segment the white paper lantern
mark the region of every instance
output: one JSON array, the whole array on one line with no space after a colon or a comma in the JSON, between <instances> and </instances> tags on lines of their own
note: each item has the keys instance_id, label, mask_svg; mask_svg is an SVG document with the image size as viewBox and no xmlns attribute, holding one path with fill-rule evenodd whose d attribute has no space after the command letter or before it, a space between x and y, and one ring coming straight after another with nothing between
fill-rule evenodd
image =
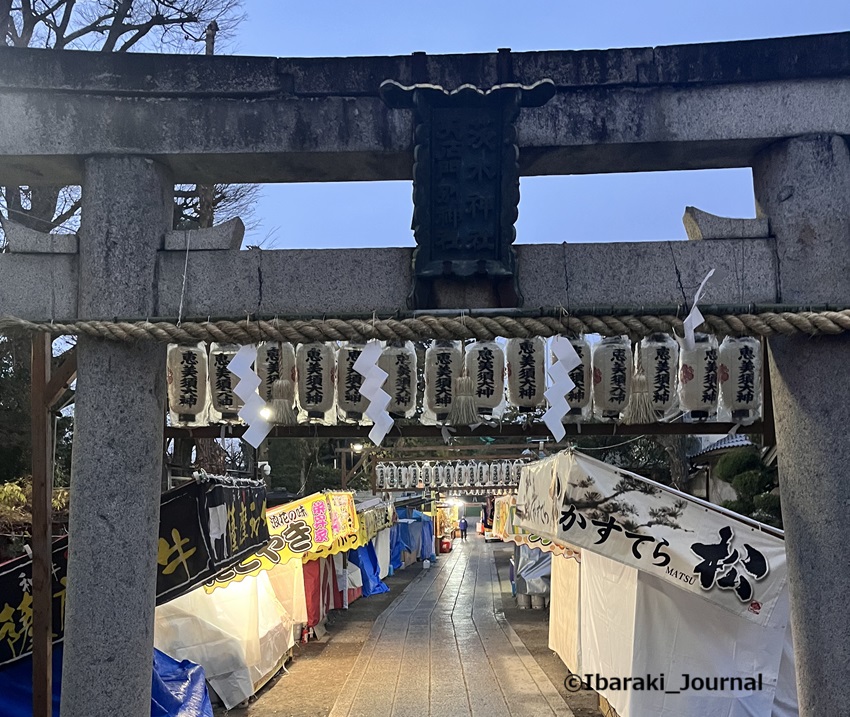
<instances>
[{"instance_id":1,"label":"white paper lantern","mask_svg":"<svg viewBox=\"0 0 850 717\"><path fill-rule=\"evenodd\" d=\"M479 479L480 485L487 486L492 485L491 476L491 467L489 463L481 463L480 466L480 472Z\"/></svg>"},{"instance_id":2,"label":"white paper lantern","mask_svg":"<svg viewBox=\"0 0 850 717\"><path fill-rule=\"evenodd\" d=\"M295 350L292 344L276 342L264 342L258 345L257 357L255 365L257 373L261 380L261 384L258 390L264 401L268 402L273 399L272 388L275 381L280 379L291 381L294 387L296 378L295 361Z\"/></svg>"},{"instance_id":3,"label":"white paper lantern","mask_svg":"<svg viewBox=\"0 0 850 717\"><path fill-rule=\"evenodd\" d=\"M387 482L386 473L386 466L382 463L378 463L375 470L376 480L376 489L382 489L386 486Z\"/></svg>"},{"instance_id":4,"label":"white paper lantern","mask_svg":"<svg viewBox=\"0 0 850 717\"><path fill-rule=\"evenodd\" d=\"M334 350L330 344L316 342L298 345L296 352L297 395L298 404L306 419L327 422L333 421L331 414L334 407L335 359Z\"/></svg>"},{"instance_id":5,"label":"white paper lantern","mask_svg":"<svg viewBox=\"0 0 850 717\"><path fill-rule=\"evenodd\" d=\"M363 375L354 369L354 364L360 356L363 350L363 345L356 345L348 344L340 347L337 353L337 369L336 373L337 379L337 406L342 418L355 421L360 421L369 404L369 400L361 394L360 389L363 382Z\"/></svg>"},{"instance_id":6,"label":"white paper lantern","mask_svg":"<svg viewBox=\"0 0 850 717\"><path fill-rule=\"evenodd\" d=\"M167 355L167 379L169 407L175 421L182 423L196 422L201 419L208 406L208 361L205 345L201 343L196 346L169 345Z\"/></svg>"},{"instance_id":7,"label":"white paper lantern","mask_svg":"<svg viewBox=\"0 0 850 717\"><path fill-rule=\"evenodd\" d=\"M461 478L460 481L460 485L465 486L465 487L474 485L474 478L473 467L467 463L463 463L460 469Z\"/></svg>"},{"instance_id":8,"label":"white paper lantern","mask_svg":"<svg viewBox=\"0 0 850 717\"><path fill-rule=\"evenodd\" d=\"M589 417L591 404L592 392L592 354L590 346L586 339L580 337L578 338L568 339L582 362L570 371L570 376L575 386L567 395L567 401L570 409L564 418L564 422L579 422Z\"/></svg>"},{"instance_id":9,"label":"white paper lantern","mask_svg":"<svg viewBox=\"0 0 850 717\"><path fill-rule=\"evenodd\" d=\"M747 425L760 416L761 398L761 344L758 339L751 337L726 337L719 347L719 374L721 407L724 412L729 414L729 420Z\"/></svg>"},{"instance_id":10,"label":"white paper lantern","mask_svg":"<svg viewBox=\"0 0 850 717\"><path fill-rule=\"evenodd\" d=\"M239 379L230 372L228 365L239 350L238 346L212 343L210 348L209 359L209 377L212 405L215 411L221 414L222 420L238 420L238 411L243 407L243 401L233 391Z\"/></svg>"},{"instance_id":11,"label":"white paper lantern","mask_svg":"<svg viewBox=\"0 0 850 717\"><path fill-rule=\"evenodd\" d=\"M399 417L410 418L415 414L417 393L417 358L413 342L406 342L401 345L390 345L385 348L378 362L378 366L386 372L388 376L383 388L390 396L390 402L386 409L394 419Z\"/></svg>"},{"instance_id":12,"label":"white paper lantern","mask_svg":"<svg viewBox=\"0 0 850 717\"><path fill-rule=\"evenodd\" d=\"M425 356L425 392L423 404L422 423L441 423L447 420L454 401L454 383L461 375L463 359L460 342L450 341L436 341L427 350Z\"/></svg>"},{"instance_id":13,"label":"white paper lantern","mask_svg":"<svg viewBox=\"0 0 850 717\"><path fill-rule=\"evenodd\" d=\"M546 344L544 339L536 337L534 338L510 339L507 343L506 350L508 401L522 410L529 410L542 406L545 400L546 380Z\"/></svg>"},{"instance_id":14,"label":"white paper lantern","mask_svg":"<svg viewBox=\"0 0 850 717\"><path fill-rule=\"evenodd\" d=\"M594 348L592 355L593 377L593 410L596 417L603 420L619 420L629 403L631 383L633 354L630 341L625 337L603 338Z\"/></svg>"},{"instance_id":15,"label":"white paper lantern","mask_svg":"<svg viewBox=\"0 0 850 717\"><path fill-rule=\"evenodd\" d=\"M645 375L646 379L649 404L657 419L671 413L676 407L678 403L678 378L679 346L677 341L671 336L667 334L654 334L643 339L639 344L640 358L640 364Z\"/></svg>"},{"instance_id":16,"label":"white paper lantern","mask_svg":"<svg viewBox=\"0 0 850 717\"><path fill-rule=\"evenodd\" d=\"M719 362L717 341L713 336L705 334L695 334L695 345L693 349L681 348L679 362L679 396L680 408L688 413L690 420L706 420L716 415L718 402L718 376Z\"/></svg>"},{"instance_id":17,"label":"white paper lantern","mask_svg":"<svg viewBox=\"0 0 850 717\"><path fill-rule=\"evenodd\" d=\"M477 410L480 415L488 415L499 414L504 407L505 395L505 355L501 346L493 341L482 341L474 343L467 347L465 360L466 364L466 375L473 380L473 394Z\"/></svg>"}]
</instances>

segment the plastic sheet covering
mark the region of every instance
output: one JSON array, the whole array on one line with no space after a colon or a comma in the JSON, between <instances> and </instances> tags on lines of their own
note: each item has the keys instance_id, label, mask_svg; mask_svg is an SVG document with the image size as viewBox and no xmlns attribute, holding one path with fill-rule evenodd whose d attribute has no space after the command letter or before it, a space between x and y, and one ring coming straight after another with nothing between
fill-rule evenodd
<instances>
[{"instance_id":1,"label":"plastic sheet covering","mask_svg":"<svg viewBox=\"0 0 850 717\"><path fill-rule=\"evenodd\" d=\"M212 717L213 713L206 685L203 667L186 660L178 661L155 649L153 675L151 717Z\"/></svg>"},{"instance_id":2,"label":"plastic sheet covering","mask_svg":"<svg viewBox=\"0 0 850 717\"><path fill-rule=\"evenodd\" d=\"M377 555L373 544L371 541L366 545L349 552L349 559L350 563L359 567L362 579L362 593L363 597L368 597L372 595L385 593L389 591L388 587L381 579L379 575L379 569Z\"/></svg>"},{"instance_id":3,"label":"plastic sheet covering","mask_svg":"<svg viewBox=\"0 0 850 717\"><path fill-rule=\"evenodd\" d=\"M556 653L573 674L583 674L581 659L580 624L580 565L577 561L560 556L553 556L552 561L548 644L550 649Z\"/></svg>"},{"instance_id":4,"label":"plastic sheet covering","mask_svg":"<svg viewBox=\"0 0 850 717\"><path fill-rule=\"evenodd\" d=\"M344 585L347 590L363 588L363 578L359 564L353 561L352 557L359 548L347 552L334 555L333 557L336 574L337 586L337 591L341 592ZM347 565L343 567L343 558L345 555L348 561Z\"/></svg>"},{"instance_id":5,"label":"plastic sheet covering","mask_svg":"<svg viewBox=\"0 0 850 717\"><path fill-rule=\"evenodd\" d=\"M155 646L178 659L189 659L203 666L210 685L229 710L254 694L281 666L287 651L292 644L293 620L278 600L267 571L208 593L201 588L156 609Z\"/></svg>"},{"instance_id":6,"label":"plastic sheet covering","mask_svg":"<svg viewBox=\"0 0 850 717\"><path fill-rule=\"evenodd\" d=\"M416 556L419 556L422 548L422 523L408 518L400 518L397 523L400 533L400 537L403 544L403 550Z\"/></svg>"},{"instance_id":7,"label":"plastic sheet covering","mask_svg":"<svg viewBox=\"0 0 850 717\"><path fill-rule=\"evenodd\" d=\"M402 555L402 551L405 550L405 545L402 539L400 526L396 524L389 529L390 537L390 565L393 572L400 569L403 564Z\"/></svg>"},{"instance_id":8,"label":"plastic sheet covering","mask_svg":"<svg viewBox=\"0 0 850 717\"><path fill-rule=\"evenodd\" d=\"M292 622L290 646L300 639L300 629L302 625L307 623L307 609L304 586L303 567L301 561L290 561L275 566L267 573L276 597Z\"/></svg>"},{"instance_id":9,"label":"plastic sheet covering","mask_svg":"<svg viewBox=\"0 0 850 717\"><path fill-rule=\"evenodd\" d=\"M390 574L391 538L391 529L385 529L377 534L373 540L378 561L379 569L379 576L382 580Z\"/></svg>"},{"instance_id":10,"label":"plastic sheet covering","mask_svg":"<svg viewBox=\"0 0 850 717\"><path fill-rule=\"evenodd\" d=\"M419 557L423 560L427 559L434 561L436 558L434 547L434 532L433 521L428 517L422 521L422 539Z\"/></svg>"},{"instance_id":11,"label":"plastic sheet covering","mask_svg":"<svg viewBox=\"0 0 850 717\"><path fill-rule=\"evenodd\" d=\"M188 661L179 662L155 649L153 663L151 717L212 717L213 713L206 687L203 667ZM0 670L0 717L32 717L32 658L28 657ZM52 713L54 717L59 717L63 652L63 645L57 644L53 648Z\"/></svg>"},{"instance_id":12,"label":"plastic sheet covering","mask_svg":"<svg viewBox=\"0 0 850 717\"><path fill-rule=\"evenodd\" d=\"M517 559L517 566L516 571L518 592L522 594L549 595L550 591L550 582L552 555L537 548L532 548L526 545L517 545L515 551Z\"/></svg>"}]
</instances>

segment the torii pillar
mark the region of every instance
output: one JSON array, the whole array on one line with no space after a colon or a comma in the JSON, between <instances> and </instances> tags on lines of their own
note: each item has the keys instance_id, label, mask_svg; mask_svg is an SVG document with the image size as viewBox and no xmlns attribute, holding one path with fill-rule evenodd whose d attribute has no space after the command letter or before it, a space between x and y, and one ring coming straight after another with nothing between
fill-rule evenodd
<instances>
[{"instance_id":1,"label":"torii pillar","mask_svg":"<svg viewBox=\"0 0 850 717\"><path fill-rule=\"evenodd\" d=\"M155 342L122 343L80 336L78 340L78 380L71 484L70 531L61 709L62 717L132 717L150 714L157 550L165 402L165 345ZM173 180L165 167L143 157L93 157L84 161L83 209L79 234L79 318L152 317L155 313L156 260L166 232L172 228Z\"/></svg>"},{"instance_id":2,"label":"torii pillar","mask_svg":"<svg viewBox=\"0 0 850 717\"><path fill-rule=\"evenodd\" d=\"M850 510L850 335L770 338L771 372L783 515L786 537L793 634L800 714L806 717L846 714L850 703ZM776 238L782 303L829 304L842 307L850 305L850 153L843 137L818 135L792 139L775 144L758 156L753 167L757 212L769 218L772 233Z\"/></svg>"}]
</instances>

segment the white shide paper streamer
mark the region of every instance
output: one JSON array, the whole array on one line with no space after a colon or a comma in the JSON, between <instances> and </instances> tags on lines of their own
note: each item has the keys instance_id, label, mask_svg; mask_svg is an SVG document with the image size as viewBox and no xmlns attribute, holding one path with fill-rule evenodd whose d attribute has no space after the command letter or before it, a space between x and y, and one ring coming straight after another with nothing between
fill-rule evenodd
<instances>
[{"instance_id":1,"label":"white shide paper streamer","mask_svg":"<svg viewBox=\"0 0 850 717\"><path fill-rule=\"evenodd\" d=\"M391 399L390 395L382 388L389 374L377 365L382 352L381 342L377 340L371 340L366 344L354 365L354 369L364 377L359 392L370 401L364 415L374 423L368 437L376 445L380 445L394 423L387 409Z\"/></svg>"},{"instance_id":2,"label":"white shide paper streamer","mask_svg":"<svg viewBox=\"0 0 850 717\"><path fill-rule=\"evenodd\" d=\"M240 380L232 391L241 398L245 405L238 411L239 418L249 426L243 435L243 439L257 449L271 430L271 425L264 417L264 412L267 408L266 403L257 392L262 380L252 367L257 357L257 347L253 345L244 345L238 351L228 365L228 369Z\"/></svg>"},{"instance_id":3,"label":"white shide paper streamer","mask_svg":"<svg viewBox=\"0 0 850 717\"><path fill-rule=\"evenodd\" d=\"M568 339L557 335L552 341L552 352L555 358L548 372L553 384L545 391L545 396L550 405L549 409L543 414L543 421L558 443L565 437L566 433L563 423L563 417L568 413L570 409L566 396L576 386L570 377L570 371L581 364L581 359Z\"/></svg>"}]
</instances>

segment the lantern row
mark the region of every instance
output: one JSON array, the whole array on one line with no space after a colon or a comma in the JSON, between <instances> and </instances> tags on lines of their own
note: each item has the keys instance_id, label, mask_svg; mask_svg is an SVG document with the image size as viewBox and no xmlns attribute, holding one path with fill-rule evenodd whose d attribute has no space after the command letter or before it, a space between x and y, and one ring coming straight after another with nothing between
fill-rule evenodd
<instances>
[{"instance_id":1,"label":"lantern row","mask_svg":"<svg viewBox=\"0 0 850 717\"><path fill-rule=\"evenodd\" d=\"M723 420L747 424L759 418L761 410L761 343L756 339L727 337L719 344L712 335L696 334L692 349L683 348L671 335L657 333L633 345L627 337L604 338L593 342L584 337L569 339L581 362L569 372L574 386L566 396L569 409L562 421L575 423L591 421L642 423L672 420L682 415L689 421ZM424 353L424 366L420 367L416 349L411 342L383 345L377 366L388 374L382 388L391 397L386 410L394 420L415 418L428 425L464 425L503 417L510 406L518 414L534 414L546 409L547 370L553 359L546 339L536 338L469 342L434 340ZM363 349L363 345L323 343L292 344L271 342L259 344L255 368L260 380L259 395L267 404L271 424L369 422L364 416L370 401L361 393L364 377L353 368ZM235 379L227 367L239 347L212 343L211 347L170 345L168 355L169 406L173 425L194 425L236 421L243 401L234 392ZM420 373L424 375L424 390L420 396Z\"/></svg>"},{"instance_id":2,"label":"lantern row","mask_svg":"<svg viewBox=\"0 0 850 717\"><path fill-rule=\"evenodd\" d=\"M463 461L432 463L405 463L379 462L376 467L376 488L381 489L452 488L465 488L501 486L515 486L519 484L521 467L527 463L521 460L510 461L509 460L491 462L475 461Z\"/></svg>"}]
</instances>

